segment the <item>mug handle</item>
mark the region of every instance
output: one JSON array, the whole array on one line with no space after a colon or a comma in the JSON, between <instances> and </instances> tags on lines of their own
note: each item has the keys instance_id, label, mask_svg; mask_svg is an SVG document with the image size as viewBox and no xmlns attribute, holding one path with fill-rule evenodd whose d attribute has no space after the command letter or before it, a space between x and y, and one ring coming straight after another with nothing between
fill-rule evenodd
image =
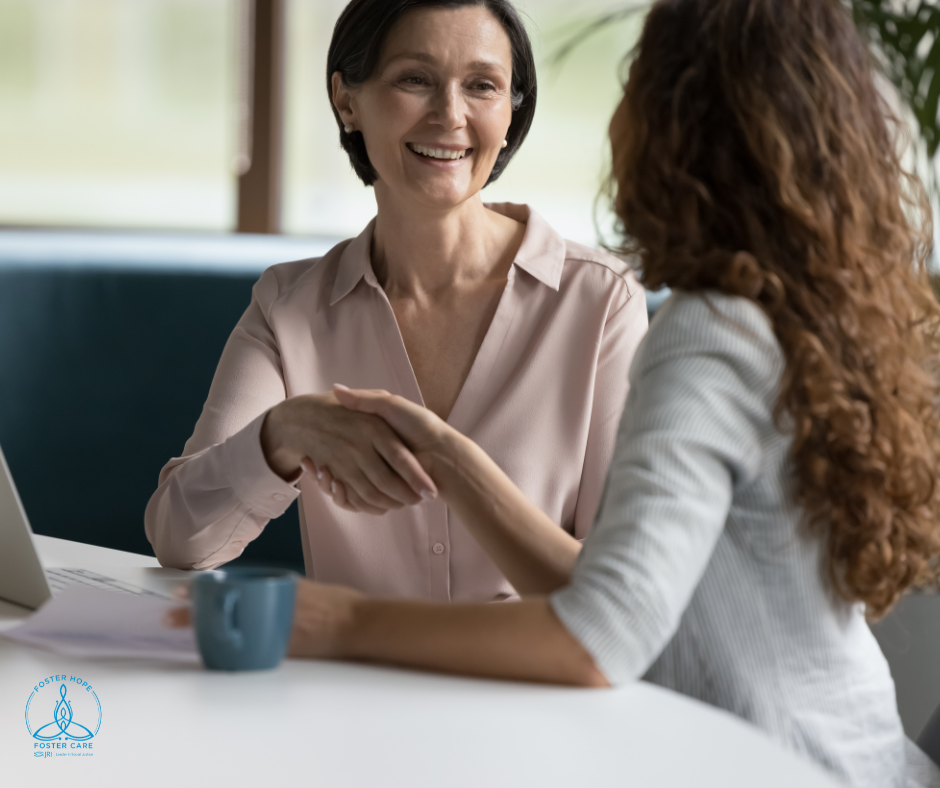
<instances>
[{"instance_id":1,"label":"mug handle","mask_svg":"<svg viewBox=\"0 0 940 788\"><path fill-rule=\"evenodd\" d=\"M238 604L241 594L239 589L232 588L226 591L222 598L222 626L224 635L234 648L241 649L243 644L243 633L236 625L236 605Z\"/></svg>"}]
</instances>

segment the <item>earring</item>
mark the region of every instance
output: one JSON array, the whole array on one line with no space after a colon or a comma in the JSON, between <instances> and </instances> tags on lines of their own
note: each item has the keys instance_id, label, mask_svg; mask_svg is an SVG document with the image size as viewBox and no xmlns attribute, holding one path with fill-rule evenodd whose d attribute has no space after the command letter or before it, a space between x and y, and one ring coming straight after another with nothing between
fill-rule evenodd
<instances>
[{"instance_id":1,"label":"earring","mask_svg":"<svg viewBox=\"0 0 940 788\"><path fill-rule=\"evenodd\" d=\"M502 148L506 148L508 145L508 141L505 139L504 139L501 146Z\"/></svg>"},{"instance_id":2,"label":"earring","mask_svg":"<svg viewBox=\"0 0 940 788\"><path fill-rule=\"evenodd\" d=\"M353 132L354 131L354 127L353 126L349 124L345 124L344 127L344 131L348 134Z\"/></svg>"}]
</instances>

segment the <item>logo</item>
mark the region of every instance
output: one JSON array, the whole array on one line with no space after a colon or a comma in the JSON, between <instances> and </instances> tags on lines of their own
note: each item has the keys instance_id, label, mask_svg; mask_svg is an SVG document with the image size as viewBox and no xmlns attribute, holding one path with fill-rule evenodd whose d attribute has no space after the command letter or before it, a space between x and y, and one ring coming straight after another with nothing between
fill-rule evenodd
<instances>
[{"instance_id":1,"label":"logo","mask_svg":"<svg viewBox=\"0 0 940 788\"><path fill-rule=\"evenodd\" d=\"M77 676L65 675L55 675L46 678L37 683L27 700L25 714L26 727L33 739L33 750L35 757L93 756L93 740L100 729L102 718L101 704L91 685Z\"/></svg>"}]
</instances>

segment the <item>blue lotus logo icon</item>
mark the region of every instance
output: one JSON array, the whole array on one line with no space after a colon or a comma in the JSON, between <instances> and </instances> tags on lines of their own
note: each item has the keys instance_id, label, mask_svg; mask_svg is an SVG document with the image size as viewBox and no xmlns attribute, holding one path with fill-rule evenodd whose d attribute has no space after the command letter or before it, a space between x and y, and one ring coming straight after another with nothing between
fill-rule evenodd
<instances>
[{"instance_id":1,"label":"blue lotus logo icon","mask_svg":"<svg viewBox=\"0 0 940 788\"><path fill-rule=\"evenodd\" d=\"M79 749L86 752L91 746L90 741L96 736L100 728L102 718L100 701L91 686L80 678L66 675L54 675L37 683L26 704L25 721L38 755L52 751Z\"/></svg>"},{"instance_id":2,"label":"blue lotus logo icon","mask_svg":"<svg viewBox=\"0 0 940 788\"><path fill-rule=\"evenodd\" d=\"M62 737L76 741L84 741L93 738L95 734L89 728L74 720L71 703L67 698L67 686L63 682L60 686L60 699L55 705L53 721L44 725L32 733L33 737L41 741L52 741Z\"/></svg>"}]
</instances>

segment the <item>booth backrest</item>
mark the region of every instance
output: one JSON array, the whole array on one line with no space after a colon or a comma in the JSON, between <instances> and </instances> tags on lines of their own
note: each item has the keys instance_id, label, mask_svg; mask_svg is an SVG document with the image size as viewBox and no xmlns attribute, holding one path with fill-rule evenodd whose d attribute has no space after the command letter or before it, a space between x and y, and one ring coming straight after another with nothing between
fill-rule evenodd
<instances>
[{"instance_id":1,"label":"booth backrest","mask_svg":"<svg viewBox=\"0 0 940 788\"><path fill-rule=\"evenodd\" d=\"M199 415L225 340L250 301L252 285L267 264L322 254L331 244L289 239L211 238L175 239L127 236L124 251L113 252L113 237L76 234L67 254L62 254L63 235L34 233L0 233L0 440L34 532L133 552L153 554L143 530L143 512L164 462L181 451ZM295 506L248 547L239 561L304 567Z\"/></svg>"}]
</instances>

